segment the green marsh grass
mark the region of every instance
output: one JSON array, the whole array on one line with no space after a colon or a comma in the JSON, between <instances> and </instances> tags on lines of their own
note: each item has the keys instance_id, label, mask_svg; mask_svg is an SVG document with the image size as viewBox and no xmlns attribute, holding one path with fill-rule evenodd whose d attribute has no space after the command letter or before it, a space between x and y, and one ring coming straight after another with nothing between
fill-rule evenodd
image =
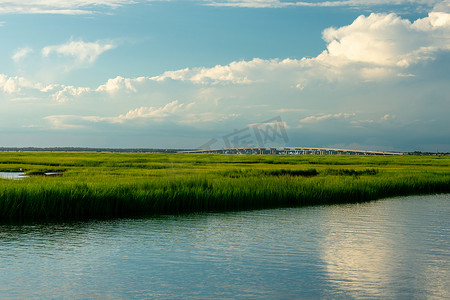
<instances>
[{"instance_id":1,"label":"green marsh grass","mask_svg":"<svg viewBox=\"0 0 450 300\"><path fill-rule=\"evenodd\" d=\"M380 156L270 156L247 155L231 156L196 154L129 154L107 153L0 153L0 171L17 171L21 168L29 175L51 172L62 172L62 176L54 177L34 176L20 180L0 179L0 221L76 220L80 219L125 217L161 214L175 214L205 211L222 211L342 203L353 203L400 195L442 193L450 193L450 157L398 156L394 157Z\"/></svg>"}]
</instances>

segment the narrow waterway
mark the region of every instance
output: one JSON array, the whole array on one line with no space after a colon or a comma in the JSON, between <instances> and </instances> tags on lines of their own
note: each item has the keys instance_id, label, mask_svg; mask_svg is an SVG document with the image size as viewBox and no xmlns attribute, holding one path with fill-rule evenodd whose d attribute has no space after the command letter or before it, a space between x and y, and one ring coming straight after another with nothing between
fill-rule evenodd
<instances>
[{"instance_id":1,"label":"narrow waterway","mask_svg":"<svg viewBox=\"0 0 450 300\"><path fill-rule=\"evenodd\" d=\"M350 299L354 298L399 299L450 299L450 195L435 195L395 198L360 204L340 205L227 213L199 214L141 219L129 219L62 224L0 225L0 299L49 298L79 299L84 298L118 299L149 298L172 299L199 298L253 298L280 299L319 298Z\"/></svg>"}]
</instances>

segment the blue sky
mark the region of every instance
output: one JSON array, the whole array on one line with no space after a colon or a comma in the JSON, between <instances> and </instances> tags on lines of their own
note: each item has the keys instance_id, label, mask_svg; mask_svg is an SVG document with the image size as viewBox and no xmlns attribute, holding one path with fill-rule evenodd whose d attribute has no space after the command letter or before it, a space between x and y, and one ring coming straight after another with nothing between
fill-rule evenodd
<instances>
[{"instance_id":1,"label":"blue sky","mask_svg":"<svg viewBox=\"0 0 450 300\"><path fill-rule=\"evenodd\" d=\"M195 148L214 139L216 148L224 145L224 137L240 129L252 134L256 125L286 130L286 137L271 142L281 145L403 151L450 151L450 8L450 0L419 0L279 1L275 0L159 1L95 0L71 1L34 0L28 1L0 0L0 146L37 146L184 148Z\"/></svg>"}]
</instances>

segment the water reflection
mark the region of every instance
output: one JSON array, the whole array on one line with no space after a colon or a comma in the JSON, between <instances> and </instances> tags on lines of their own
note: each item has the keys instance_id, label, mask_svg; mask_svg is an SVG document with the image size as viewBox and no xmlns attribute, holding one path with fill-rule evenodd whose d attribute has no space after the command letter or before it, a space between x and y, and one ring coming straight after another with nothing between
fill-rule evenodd
<instances>
[{"instance_id":1,"label":"water reflection","mask_svg":"<svg viewBox=\"0 0 450 300\"><path fill-rule=\"evenodd\" d=\"M380 208L380 202L374 205L368 204L349 206L336 206L329 210L324 225L328 231L322 242L322 257L327 269L330 280L336 290L341 290L343 294L355 298L389 298L391 291L385 288L394 280L393 268L398 260L397 254L402 249L397 249L392 234L393 225Z\"/></svg>"},{"instance_id":2,"label":"water reflection","mask_svg":"<svg viewBox=\"0 0 450 300\"><path fill-rule=\"evenodd\" d=\"M323 240L322 256L327 268L328 275L335 290L341 290L345 295L357 298L422 298L435 297L446 299L450 297L449 281L450 275L450 222L448 218L450 214L450 197L441 195L442 203L437 203L430 197L407 197L400 199L390 200L354 205L336 206L329 210L325 226L329 232Z\"/></svg>"},{"instance_id":3,"label":"water reflection","mask_svg":"<svg viewBox=\"0 0 450 300\"><path fill-rule=\"evenodd\" d=\"M196 214L185 216L168 216L156 218L57 224L41 224L18 226L0 225L0 298L171 298L365 298L424 298L432 296L445 298L449 296L450 249L449 196L437 196L387 200L358 205L331 206L214 214Z\"/></svg>"}]
</instances>

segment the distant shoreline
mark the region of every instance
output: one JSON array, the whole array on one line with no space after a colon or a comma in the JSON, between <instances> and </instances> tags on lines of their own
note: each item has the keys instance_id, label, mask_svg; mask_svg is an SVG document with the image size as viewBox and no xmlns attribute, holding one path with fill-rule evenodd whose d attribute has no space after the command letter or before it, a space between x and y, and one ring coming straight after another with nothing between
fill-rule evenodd
<instances>
[{"instance_id":1,"label":"distant shoreline","mask_svg":"<svg viewBox=\"0 0 450 300\"><path fill-rule=\"evenodd\" d=\"M194 149L178 149L140 148L100 148L78 147L0 147L0 152L75 152L96 153L100 152L111 153L176 153L179 151L188 151Z\"/></svg>"},{"instance_id":2,"label":"distant shoreline","mask_svg":"<svg viewBox=\"0 0 450 300\"><path fill-rule=\"evenodd\" d=\"M185 148L101 148L79 147L0 147L0 152L41 152L46 153L50 152L85 153L177 153L182 152L195 151L199 149ZM450 152L428 152L414 151L412 152L403 152L403 155L435 156L450 156ZM282 146L274 148L283 148Z\"/></svg>"}]
</instances>

